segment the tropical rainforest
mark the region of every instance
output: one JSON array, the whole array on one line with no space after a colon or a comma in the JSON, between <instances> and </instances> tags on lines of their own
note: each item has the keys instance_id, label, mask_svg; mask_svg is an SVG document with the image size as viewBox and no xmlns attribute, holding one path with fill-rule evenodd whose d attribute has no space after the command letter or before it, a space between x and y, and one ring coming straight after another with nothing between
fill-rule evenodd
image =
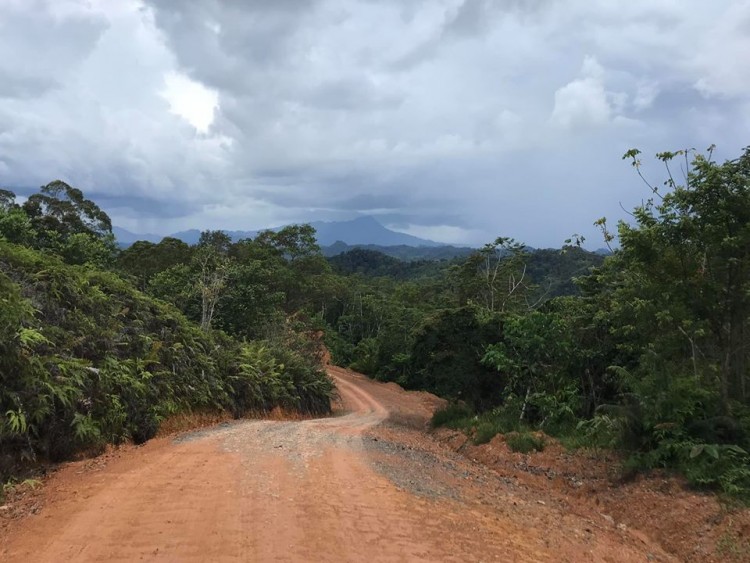
<instances>
[{"instance_id":1,"label":"tropical rainforest","mask_svg":"<svg viewBox=\"0 0 750 563\"><path fill-rule=\"evenodd\" d=\"M295 225L234 243L223 231L204 231L195 246L171 238L117 248L108 216L78 190L58 180L20 203L11 191L0 191L0 475L5 479L26 462L64 459L129 439L139 443L155 435L162 421L178 413L217 409L239 417L280 407L315 414L328 413L334 386L321 367L322 340L335 363L408 388L430 391L451 401L432 422L466 430L479 442L509 431L533 439L540 431L573 446L617 449L622 452L626 474L660 468L683 474L691 484L749 500L750 491L750 149L732 161L715 162L710 148L705 154L688 151L658 153L666 181L651 183L645 178L637 149L625 155L646 185L646 199L614 227L603 218L596 222L611 252L605 256L582 249L583 237L573 236L558 250L536 250L503 235L467 256L406 261L363 247L325 258L309 225Z\"/></svg>"}]
</instances>

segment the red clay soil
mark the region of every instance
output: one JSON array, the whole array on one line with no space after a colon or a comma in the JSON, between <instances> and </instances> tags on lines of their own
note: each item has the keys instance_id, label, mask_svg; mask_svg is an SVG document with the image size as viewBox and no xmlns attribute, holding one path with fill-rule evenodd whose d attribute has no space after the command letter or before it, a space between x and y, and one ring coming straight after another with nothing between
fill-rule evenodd
<instances>
[{"instance_id":1,"label":"red clay soil","mask_svg":"<svg viewBox=\"0 0 750 563\"><path fill-rule=\"evenodd\" d=\"M553 446L533 457L510 453L499 438L482 448L468 445L462 435L442 431L433 435L425 431L429 417L442 402L431 394L406 392L393 384L380 384L339 368L329 368L342 396L336 417L297 421L244 421L152 441L142 447L125 446L92 460L61 465L38 489L20 492L0 510L0 560L9 562L112 561L158 560L163 561L630 561L726 560L744 552L741 536L720 542L727 530L743 531L747 521L744 511L724 516L698 536L704 517L715 512L714 498L686 493L672 481L662 479L629 484L617 489L597 473L596 463L582 462ZM692 545L681 537L693 533Z\"/></svg>"},{"instance_id":2,"label":"red clay soil","mask_svg":"<svg viewBox=\"0 0 750 563\"><path fill-rule=\"evenodd\" d=\"M462 433L441 429L432 434L436 440L492 469L499 475L530 492L551 495L566 511L606 522L611 526L630 530L656 542L680 560L700 562L750 561L750 510L710 493L702 493L690 489L685 482L677 477L658 472L628 480L622 480L620 469L622 460L611 453L582 450L569 452L549 437L540 435L547 442L544 451L524 454L514 452L506 445L504 436L498 435L485 445L476 446Z\"/></svg>"}]
</instances>

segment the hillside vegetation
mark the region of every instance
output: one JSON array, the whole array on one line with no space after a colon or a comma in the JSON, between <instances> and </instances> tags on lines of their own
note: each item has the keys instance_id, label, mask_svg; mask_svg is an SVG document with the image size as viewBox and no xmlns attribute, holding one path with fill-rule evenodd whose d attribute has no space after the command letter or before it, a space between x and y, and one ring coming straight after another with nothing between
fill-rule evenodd
<instances>
[{"instance_id":1,"label":"hillside vegetation","mask_svg":"<svg viewBox=\"0 0 750 563\"><path fill-rule=\"evenodd\" d=\"M217 330L203 330L172 305L140 292L129 280L108 269L116 257L106 216L78 192L60 182L42 188L43 204L33 197L21 208L7 194L0 212L0 435L0 478L8 478L24 463L39 460L61 460L83 451L97 451L102 445L131 439L138 444L154 436L162 420L177 413L199 410L228 411L237 416L268 410L276 406L313 413L328 413L332 383L318 365L310 344L300 335L280 330L263 341L242 341Z\"/></svg>"},{"instance_id":2,"label":"hillside vegetation","mask_svg":"<svg viewBox=\"0 0 750 563\"><path fill-rule=\"evenodd\" d=\"M335 363L411 388L431 391L453 402L434 422L467 430L479 443L506 432L519 449L533 451L545 447L538 430L572 445L618 449L626 460L622 475L657 469L680 472L696 487L711 488L739 498L750 499L750 330L750 150L723 164L693 152L659 153L667 182L648 186L649 198L613 231L604 218L596 222L613 253L605 257L581 249L582 238L574 236L558 250L536 250L504 236L465 256L406 262L372 249L360 248L326 259L309 225L295 225L234 242L222 231L205 231L194 246L169 237L158 243L140 242L118 252L107 217L76 190L54 182L21 206L6 192L0 210L1 363L0 442L5 459L42 455L55 459L104 442L149 438L164 417L186 409L227 409L238 415L279 405L311 412L327 412L332 385L316 365L316 340L322 335ZM690 169L679 183L672 175L676 156ZM641 173L638 150L625 155Z\"/></svg>"},{"instance_id":3,"label":"hillside vegetation","mask_svg":"<svg viewBox=\"0 0 750 563\"><path fill-rule=\"evenodd\" d=\"M620 247L587 275L579 274L575 280L581 295L557 297L532 307L522 296L529 292L523 281L530 270L520 248L503 238L484 250L485 257L462 268L465 309L444 311L419 332L401 381L441 392L463 404L441 415L436 422L471 429L478 441L488 441L495 433L540 429L574 443L619 449L626 454L625 475L641 470L664 469L680 471L695 486L713 488L750 501L750 381L748 331L750 320L750 151L745 151L738 159L719 164L704 156L681 151L656 155L665 165L665 185L647 184L652 196L632 212L632 222L621 222L613 234L604 218L597 222L608 244L617 239ZM674 180L672 160L678 157L691 168L681 184ZM635 149L624 156L640 171L639 153ZM511 252L506 259L496 263L496 247Z\"/></svg>"}]
</instances>

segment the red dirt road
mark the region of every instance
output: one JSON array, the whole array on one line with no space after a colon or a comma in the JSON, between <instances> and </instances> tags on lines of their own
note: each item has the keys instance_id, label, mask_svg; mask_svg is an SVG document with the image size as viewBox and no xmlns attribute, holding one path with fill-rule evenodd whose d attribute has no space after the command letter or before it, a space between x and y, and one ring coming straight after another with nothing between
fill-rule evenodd
<instances>
[{"instance_id":1,"label":"red dirt road","mask_svg":"<svg viewBox=\"0 0 750 563\"><path fill-rule=\"evenodd\" d=\"M107 561L539 561L669 561L674 560L643 535L569 513L553 499L535 498L497 473L451 452L422 431L439 400L425 393L406 393L393 384L379 384L339 368L330 368L342 398L339 417L301 421L244 421L170 439L162 439L91 461L68 464L47 481L42 495L43 504L38 513L19 520L0 539L0 561L16 562Z\"/></svg>"}]
</instances>

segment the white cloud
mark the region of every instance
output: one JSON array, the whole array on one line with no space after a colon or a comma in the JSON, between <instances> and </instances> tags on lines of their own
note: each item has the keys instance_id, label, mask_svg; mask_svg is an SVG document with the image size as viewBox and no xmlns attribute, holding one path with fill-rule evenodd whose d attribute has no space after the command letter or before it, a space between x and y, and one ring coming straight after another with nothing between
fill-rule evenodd
<instances>
[{"instance_id":1,"label":"white cloud","mask_svg":"<svg viewBox=\"0 0 750 563\"><path fill-rule=\"evenodd\" d=\"M611 123L625 105L627 98L625 93L608 91L605 87L605 68L592 56L587 55L584 59L581 70L581 76L555 91L554 98L554 106L551 118L553 123L566 128L572 129L601 126Z\"/></svg>"},{"instance_id":2,"label":"white cloud","mask_svg":"<svg viewBox=\"0 0 750 563\"><path fill-rule=\"evenodd\" d=\"M589 77L574 80L556 91L552 120L563 127L572 128L584 126L594 126L607 124L610 120L612 115L612 109L603 85L600 80Z\"/></svg>"},{"instance_id":3,"label":"white cloud","mask_svg":"<svg viewBox=\"0 0 750 563\"><path fill-rule=\"evenodd\" d=\"M173 113L183 118L200 132L205 133L213 122L215 111L218 107L218 95L216 91L210 89L180 73L173 71L169 71L164 78L165 86L161 93L168 102Z\"/></svg>"}]
</instances>

